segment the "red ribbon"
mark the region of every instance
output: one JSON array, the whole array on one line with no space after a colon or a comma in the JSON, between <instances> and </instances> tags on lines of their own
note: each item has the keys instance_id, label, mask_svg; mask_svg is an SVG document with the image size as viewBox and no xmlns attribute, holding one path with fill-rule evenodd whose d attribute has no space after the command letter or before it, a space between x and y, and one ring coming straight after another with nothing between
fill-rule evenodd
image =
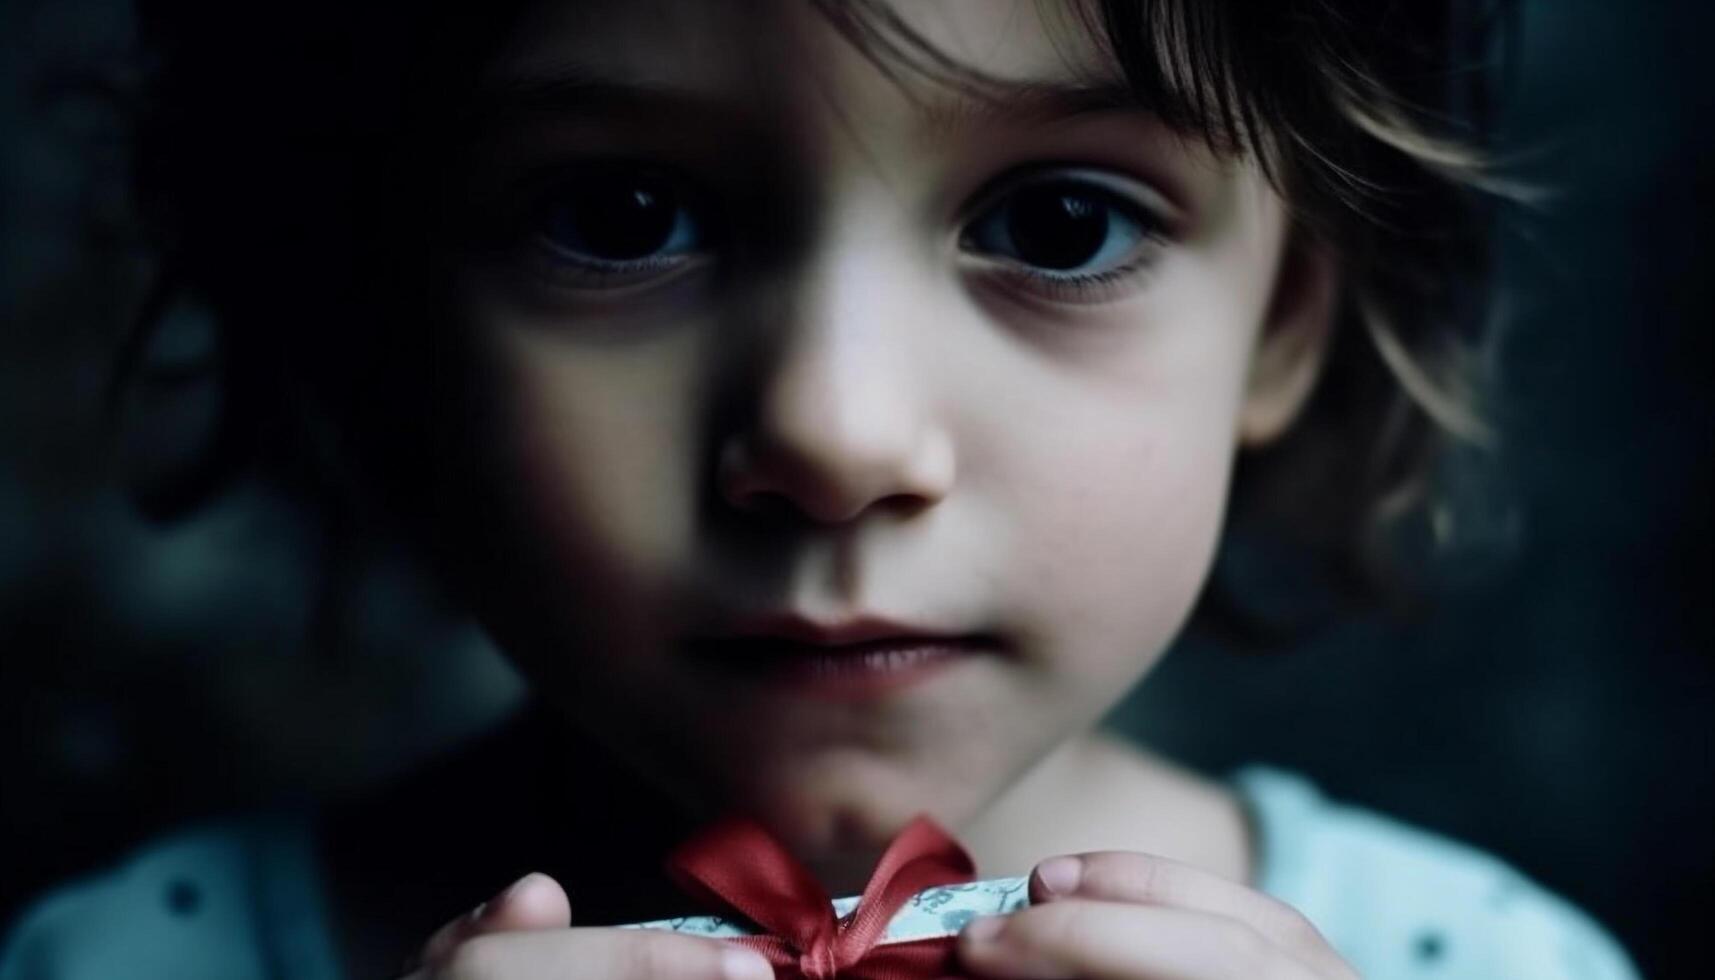
<instances>
[{"instance_id":1,"label":"red ribbon","mask_svg":"<svg viewBox=\"0 0 1715 980\"><path fill-rule=\"evenodd\" d=\"M733 911L762 929L765 934L727 940L758 950L774 965L777 977L810 980L928 980L955 972L955 936L939 937L877 945L891 919L915 893L940 885L964 883L974 880L974 865L965 850L926 816L918 816L890 843L878 863L857 905L845 918L835 918L828 893L788 851L754 820L731 820L714 826L679 848L668 860L667 871L687 891L722 912Z\"/></svg>"}]
</instances>

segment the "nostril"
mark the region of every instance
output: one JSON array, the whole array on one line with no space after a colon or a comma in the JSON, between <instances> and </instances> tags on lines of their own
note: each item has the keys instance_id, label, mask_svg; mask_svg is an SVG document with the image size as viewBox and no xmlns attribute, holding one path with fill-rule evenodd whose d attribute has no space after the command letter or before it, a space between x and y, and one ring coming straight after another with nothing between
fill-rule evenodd
<instances>
[{"instance_id":1,"label":"nostril","mask_svg":"<svg viewBox=\"0 0 1715 980\"><path fill-rule=\"evenodd\" d=\"M771 510L787 503L783 495L767 486L758 471L755 456L746 440L734 440L724 447L717 464L716 483L722 499L735 508L749 512L761 512Z\"/></svg>"},{"instance_id":2,"label":"nostril","mask_svg":"<svg viewBox=\"0 0 1715 980\"><path fill-rule=\"evenodd\" d=\"M808 520L807 515L791 500L783 494L771 492L756 492L745 495L732 503L734 507L744 513L759 519L779 523L802 523Z\"/></svg>"},{"instance_id":3,"label":"nostril","mask_svg":"<svg viewBox=\"0 0 1715 980\"><path fill-rule=\"evenodd\" d=\"M951 439L945 433L931 431L897 443L892 449L824 437L820 445L759 442L752 438L733 438L720 452L715 480L720 498L736 510L759 515L790 515L825 524L845 523L878 506L913 512L935 504L951 491L956 469Z\"/></svg>"}]
</instances>

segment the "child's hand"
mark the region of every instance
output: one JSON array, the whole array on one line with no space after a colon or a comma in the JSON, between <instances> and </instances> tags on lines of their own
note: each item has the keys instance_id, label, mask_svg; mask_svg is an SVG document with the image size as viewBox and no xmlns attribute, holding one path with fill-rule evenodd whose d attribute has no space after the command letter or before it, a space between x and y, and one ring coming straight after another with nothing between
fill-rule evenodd
<instances>
[{"instance_id":1,"label":"child's hand","mask_svg":"<svg viewBox=\"0 0 1715 980\"><path fill-rule=\"evenodd\" d=\"M1035 980L1209 980L1273 978L1354 980L1357 976L1302 914L1274 898L1190 866L1137 852L1109 851L1053 858L1038 865L1031 879L1032 906L1008 916L976 919L960 935L959 956L967 969L978 976Z\"/></svg>"},{"instance_id":2,"label":"child's hand","mask_svg":"<svg viewBox=\"0 0 1715 980\"><path fill-rule=\"evenodd\" d=\"M607 928L571 928L571 910L566 894L559 884L544 874L530 874L499 895L442 927L423 945L416 970L404 980L649 980L771 980L773 971L762 955L724 942L660 931Z\"/></svg>"}]
</instances>

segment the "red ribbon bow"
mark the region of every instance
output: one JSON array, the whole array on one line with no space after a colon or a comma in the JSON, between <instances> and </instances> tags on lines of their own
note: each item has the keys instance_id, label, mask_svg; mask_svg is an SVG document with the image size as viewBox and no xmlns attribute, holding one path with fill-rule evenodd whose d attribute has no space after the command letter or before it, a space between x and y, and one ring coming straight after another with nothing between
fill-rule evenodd
<instances>
[{"instance_id":1,"label":"red ribbon bow","mask_svg":"<svg viewBox=\"0 0 1715 980\"><path fill-rule=\"evenodd\" d=\"M937 937L877 945L893 916L915 893L939 885L966 883L974 879L974 865L965 850L926 816L919 816L890 843L878 863L857 905L845 918L835 918L830 898L813 876L762 827L751 820L731 820L714 826L678 849L668 860L667 871L688 892L724 912L730 909L764 930L766 934L728 940L760 951L775 967L777 977L810 980L929 980L954 972L954 936Z\"/></svg>"}]
</instances>

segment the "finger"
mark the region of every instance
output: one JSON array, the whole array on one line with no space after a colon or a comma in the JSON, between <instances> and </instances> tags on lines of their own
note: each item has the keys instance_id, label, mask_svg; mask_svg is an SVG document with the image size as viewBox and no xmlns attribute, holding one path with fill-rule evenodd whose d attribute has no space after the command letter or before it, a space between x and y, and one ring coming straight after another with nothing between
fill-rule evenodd
<instances>
[{"instance_id":1,"label":"finger","mask_svg":"<svg viewBox=\"0 0 1715 980\"><path fill-rule=\"evenodd\" d=\"M1308 918L1291 906L1261 892L1190 865L1139 852L1103 851L1051 858L1037 865L1031 880L1032 902L1044 903L1073 898L1173 907L1242 921L1311 966L1332 976L1356 977Z\"/></svg>"},{"instance_id":2,"label":"finger","mask_svg":"<svg viewBox=\"0 0 1715 980\"><path fill-rule=\"evenodd\" d=\"M567 928L571 923L571 909L565 892L555 880L545 874L531 873L518 880L493 898L441 927L426 942L415 961L419 964L436 964L462 943L476 936L489 933L538 929Z\"/></svg>"},{"instance_id":3,"label":"finger","mask_svg":"<svg viewBox=\"0 0 1715 980\"><path fill-rule=\"evenodd\" d=\"M1047 905L1034 906L1012 914L974 920L959 937L958 954L968 971L985 977L1052 980L1318 980L1308 966L1246 924L1230 918L1176 908L1063 899Z\"/></svg>"},{"instance_id":4,"label":"finger","mask_svg":"<svg viewBox=\"0 0 1715 980\"><path fill-rule=\"evenodd\" d=\"M564 929L571 925L572 913L566 892L553 877L534 871L520 879L489 904L478 923L479 933L544 929Z\"/></svg>"},{"instance_id":5,"label":"finger","mask_svg":"<svg viewBox=\"0 0 1715 980\"><path fill-rule=\"evenodd\" d=\"M423 980L657 980L772 980L774 973L768 961L758 952L730 942L651 929L576 928L478 935L459 945L438 965L426 971Z\"/></svg>"}]
</instances>

